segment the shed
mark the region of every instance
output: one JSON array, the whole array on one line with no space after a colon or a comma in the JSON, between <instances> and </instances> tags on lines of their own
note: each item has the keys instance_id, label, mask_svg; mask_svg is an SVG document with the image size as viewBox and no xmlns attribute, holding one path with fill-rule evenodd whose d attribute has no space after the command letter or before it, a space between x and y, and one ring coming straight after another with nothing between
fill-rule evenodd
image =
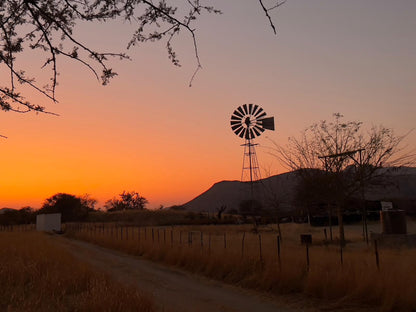
<instances>
[{"instance_id":1,"label":"shed","mask_svg":"<svg viewBox=\"0 0 416 312\"><path fill-rule=\"evenodd\" d=\"M45 231L49 232L56 231L61 231L61 213L54 213L52 214L41 214L37 215L36 220L36 230L39 231Z\"/></svg>"}]
</instances>

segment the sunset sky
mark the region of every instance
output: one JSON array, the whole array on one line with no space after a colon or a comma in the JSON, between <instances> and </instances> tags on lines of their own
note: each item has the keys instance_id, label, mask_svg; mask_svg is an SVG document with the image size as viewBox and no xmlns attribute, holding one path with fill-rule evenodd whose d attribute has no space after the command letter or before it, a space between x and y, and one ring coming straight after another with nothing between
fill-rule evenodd
<instances>
[{"instance_id":1,"label":"sunset sky","mask_svg":"<svg viewBox=\"0 0 416 312\"><path fill-rule=\"evenodd\" d=\"M112 67L120 75L104 88L86 68L63 59L59 65L58 103L54 104L29 90L26 94L32 101L45 104L47 109L60 115L0 113L0 133L9 139L0 139L0 207L19 208L25 206L40 207L44 199L58 192L82 195L87 193L99 200L99 206L123 191L135 190L148 199L150 208L185 203L206 190L213 184L222 180L239 180L241 173L243 149L242 140L231 131L229 124L230 115L235 108L245 103L254 103L262 106L269 115L275 117L277 131L264 133L257 141L257 154L263 175L281 173L285 171L268 152L270 140L283 144L309 125L323 119L330 119L333 112L340 112L349 120L361 120L368 126L381 124L394 128L397 134L404 134L416 127L416 0L382 0L349 1L333 0L289 0L272 15L279 34L274 35L257 1L205 1L222 10L224 14L202 16L196 25L199 52L203 68L196 77L191 88L188 84L196 66L191 39L185 32L173 44L183 67L171 66L163 42L146 44L129 50L132 61L112 61ZM76 29L75 36L97 49L116 52L124 52L135 25L112 21L108 24L81 24ZM41 81L51 72L40 69L41 62L37 54L26 53L17 63ZM414 130L405 141L411 146L416 146L416 134ZM8 75L3 68L0 72L2 85L7 84Z\"/></svg>"}]
</instances>

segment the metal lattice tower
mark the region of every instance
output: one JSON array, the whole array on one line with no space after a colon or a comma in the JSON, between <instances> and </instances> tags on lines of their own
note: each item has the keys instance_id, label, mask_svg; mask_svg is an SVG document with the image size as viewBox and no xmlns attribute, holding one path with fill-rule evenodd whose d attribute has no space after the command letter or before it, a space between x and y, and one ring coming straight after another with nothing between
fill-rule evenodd
<instances>
[{"instance_id":1,"label":"metal lattice tower","mask_svg":"<svg viewBox=\"0 0 416 312\"><path fill-rule=\"evenodd\" d=\"M253 182L261 179L261 175L258 163L255 147L257 144L253 143L249 138L242 146L244 146L243 163L241 178L241 182Z\"/></svg>"}]
</instances>

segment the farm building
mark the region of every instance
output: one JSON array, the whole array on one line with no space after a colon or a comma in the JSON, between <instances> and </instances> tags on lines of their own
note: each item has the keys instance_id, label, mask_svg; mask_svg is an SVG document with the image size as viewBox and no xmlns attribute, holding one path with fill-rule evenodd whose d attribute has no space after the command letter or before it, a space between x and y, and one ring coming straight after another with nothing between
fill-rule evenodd
<instances>
[{"instance_id":1,"label":"farm building","mask_svg":"<svg viewBox=\"0 0 416 312\"><path fill-rule=\"evenodd\" d=\"M39 231L45 231L49 232L56 231L61 231L61 213L54 213L52 214L43 214L37 215L36 222L36 230Z\"/></svg>"}]
</instances>

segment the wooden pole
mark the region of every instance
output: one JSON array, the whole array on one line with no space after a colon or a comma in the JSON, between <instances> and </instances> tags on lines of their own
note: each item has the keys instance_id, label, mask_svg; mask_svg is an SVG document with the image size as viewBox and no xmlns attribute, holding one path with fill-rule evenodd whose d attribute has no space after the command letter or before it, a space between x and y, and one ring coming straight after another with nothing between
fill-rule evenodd
<instances>
[{"instance_id":1,"label":"wooden pole","mask_svg":"<svg viewBox=\"0 0 416 312\"><path fill-rule=\"evenodd\" d=\"M245 236L245 232L243 232L242 240L241 253L241 258L244 258L244 250Z\"/></svg>"},{"instance_id":2,"label":"wooden pole","mask_svg":"<svg viewBox=\"0 0 416 312\"><path fill-rule=\"evenodd\" d=\"M374 240L375 255L376 261L376 265L378 270L380 270L379 255L378 251L378 247L377 240Z\"/></svg>"},{"instance_id":3,"label":"wooden pole","mask_svg":"<svg viewBox=\"0 0 416 312\"><path fill-rule=\"evenodd\" d=\"M262 245L261 234L258 234L259 244L259 259L261 263L263 262L262 253Z\"/></svg>"}]
</instances>

